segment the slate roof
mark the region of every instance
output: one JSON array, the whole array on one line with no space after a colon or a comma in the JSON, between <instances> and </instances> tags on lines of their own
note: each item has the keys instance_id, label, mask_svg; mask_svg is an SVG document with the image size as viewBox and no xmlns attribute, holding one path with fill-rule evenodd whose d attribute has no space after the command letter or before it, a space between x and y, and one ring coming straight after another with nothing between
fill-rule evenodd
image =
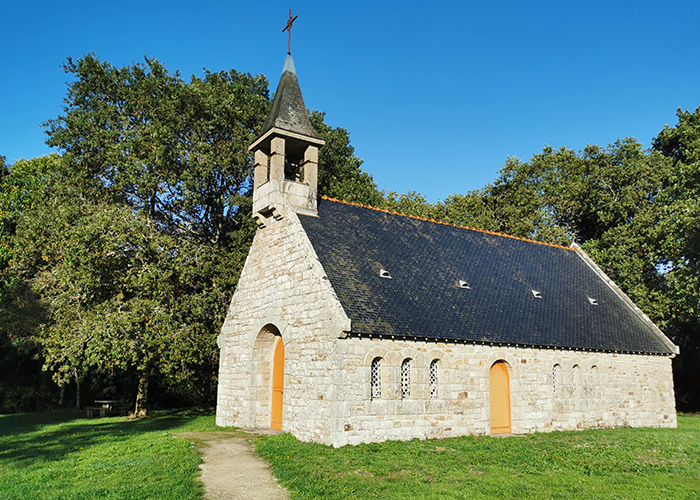
<instances>
[{"instance_id":1,"label":"slate roof","mask_svg":"<svg viewBox=\"0 0 700 500\"><path fill-rule=\"evenodd\" d=\"M588 265L577 251L438 223L324 199L318 202L318 216L299 215L301 222L352 325L350 335L371 336L615 352L673 355L672 345L649 321L642 318ZM380 278L380 269L388 271L392 278ZM467 281L469 288L458 287L459 280ZM534 297L533 290L541 293L541 298Z\"/></svg>"},{"instance_id":2,"label":"slate roof","mask_svg":"<svg viewBox=\"0 0 700 500\"><path fill-rule=\"evenodd\" d=\"M273 101L270 112L265 123L261 136L273 128L277 128L283 130L322 140L322 136L314 130L310 122L308 112L305 106L291 56L287 55L280 80Z\"/></svg>"}]
</instances>

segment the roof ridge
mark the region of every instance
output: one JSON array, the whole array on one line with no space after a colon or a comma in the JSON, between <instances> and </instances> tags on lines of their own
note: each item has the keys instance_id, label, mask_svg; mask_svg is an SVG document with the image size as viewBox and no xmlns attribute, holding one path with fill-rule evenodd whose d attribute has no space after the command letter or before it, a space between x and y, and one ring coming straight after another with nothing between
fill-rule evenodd
<instances>
[{"instance_id":1,"label":"roof ridge","mask_svg":"<svg viewBox=\"0 0 700 500\"><path fill-rule=\"evenodd\" d=\"M321 199L372 210L429 222L478 232L496 236L508 238L536 244L573 251L578 251L574 247L555 244L519 237L498 232L450 223L422 217L410 214L403 213L350 201L342 200L322 195Z\"/></svg>"}]
</instances>

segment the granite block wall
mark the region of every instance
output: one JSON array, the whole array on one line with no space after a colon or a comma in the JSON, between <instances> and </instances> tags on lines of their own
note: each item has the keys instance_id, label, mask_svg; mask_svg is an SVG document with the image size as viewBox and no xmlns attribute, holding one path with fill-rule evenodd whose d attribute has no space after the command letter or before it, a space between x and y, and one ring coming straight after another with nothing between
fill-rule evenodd
<instances>
[{"instance_id":1,"label":"granite block wall","mask_svg":"<svg viewBox=\"0 0 700 500\"><path fill-rule=\"evenodd\" d=\"M216 425L249 428L270 428L272 355L279 339L285 343L285 367L283 429L300 439L338 446L392 439L433 438L490 433L489 371L494 362L504 360L509 371L512 433L520 433L605 427L631 426L674 427L676 422L671 363L668 357L495 346L345 337L351 325L296 215L291 209L282 220L272 220L256 234L218 341L221 350ZM371 399L371 365L374 358L381 358L381 399ZM410 358L409 395L401 392L401 364ZM437 393L431 394L430 363L437 360Z\"/></svg>"}]
</instances>

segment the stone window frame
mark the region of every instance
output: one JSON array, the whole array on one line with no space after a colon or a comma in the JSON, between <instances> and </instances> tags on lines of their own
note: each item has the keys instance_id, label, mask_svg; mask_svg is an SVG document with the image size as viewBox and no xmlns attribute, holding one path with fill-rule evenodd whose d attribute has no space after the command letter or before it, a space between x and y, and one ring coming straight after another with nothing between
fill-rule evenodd
<instances>
[{"instance_id":1,"label":"stone window frame","mask_svg":"<svg viewBox=\"0 0 700 500\"><path fill-rule=\"evenodd\" d=\"M370 400L378 400L382 398L381 390L382 382L381 371L382 357L378 356L372 359L370 367Z\"/></svg>"},{"instance_id":2,"label":"stone window frame","mask_svg":"<svg viewBox=\"0 0 700 500\"><path fill-rule=\"evenodd\" d=\"M597 395L597 390L599 378L599 373L600 373L598 364L593 364L590 368L590 374L588 378L587 387L587 392L589 397L595 398Z\"/></svg>"},{"instance_id":3,"label":"stone window frame","mask_svg":"<svg viewBox=\"0 0 700 500\"><path fill-rule=\"evenodd\" d=\"M405 358L402 362L400 368L400 393L401 399L406 399L410 397L411 393L411 372L412 358Z\"/></svg>"},{"instance_id":4,"label":"stone window frame","mask_svg":"<svg viewBox=\"0 0 700 500\"><path fill-rule=\"evenodd\" d=\"M574 364L571 369L572 379L572 396L575 398L579 396L579 392L581 389L581 368L579 364Z\"/></svg>"},{"instance_id":5,"label":"stone window frame","mask_svg":"<svg viewBox=\"0 0 700 500\"><path fill-rule=\"evenodd\" d=\"M429 399L438 399L439 376L438 372L440 360L436 358L431 361L429 367Z\"/></svg>"},{"instance_id":6,"label":"stone window frame","mask_svg":"<svg viewBox=\"0 0 700 500\"><path fill-rule=\"evenodd\" d=\"M555 363L552 368L552 392L555 399L560 395L561 387L561 374L562 368L559 363Z\"/></svg>"}]
</instances>

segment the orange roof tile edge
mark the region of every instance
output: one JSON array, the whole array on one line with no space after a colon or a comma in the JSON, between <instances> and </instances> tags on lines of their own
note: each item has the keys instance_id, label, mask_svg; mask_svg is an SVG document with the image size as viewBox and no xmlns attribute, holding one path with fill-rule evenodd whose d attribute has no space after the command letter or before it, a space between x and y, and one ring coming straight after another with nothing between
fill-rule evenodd
<instances>
[{"instance_id":1,"label":"orange roof tile edge","mask_svg":"<svg viewBox=\"0 0 700 500\"><path fill-rule=\"evenodd\" d=\"M321 196L322 200L332 201L386 213L444 225L478 232L501 237L509 238L526 242L573 251L577 250L571 247L528 239L497 232L470 227L421 217L409 214L402 213L353 202L338 199L325 196Z\"/></svg>"}]
</instances>

